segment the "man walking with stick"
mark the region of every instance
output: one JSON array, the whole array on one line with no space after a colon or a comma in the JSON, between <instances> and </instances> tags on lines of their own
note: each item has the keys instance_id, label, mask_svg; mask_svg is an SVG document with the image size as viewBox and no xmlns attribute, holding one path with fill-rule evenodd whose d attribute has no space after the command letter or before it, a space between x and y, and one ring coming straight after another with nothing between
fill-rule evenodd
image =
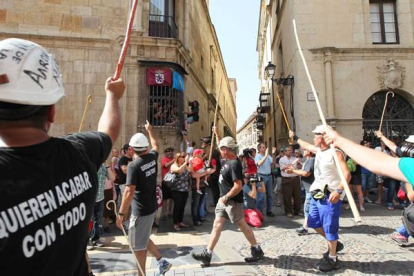
<instances>
[{"instance_id":1,"label":"man walking with stick","mask_svg":"<svg viewBox=\"0 0 414 276\"><path fill-rule=\"evenodd\" d=\"M150 151L148 140L144 134L140 133L136 133L130 140L129 145L134 151L134 160L128 165L127 172L126 186L117 219L117 226L122 229L123 225L122 222L127 220L127 214L132 201L131 209L132 211L129 224L129 242L143 272L145 272L145 268L147 249L156 258L159 271L159 275L163 275L173 266L161 256L157 247L150 238L152 227L158 207L156 197L157 170L158 166L157 162L158 158L158 143L152 132L152 127L147 120L145 127L147 131L151 142L152 149Z\"/></svg>"},{"instance_id":2,"label":"man walking with stick","mask_svg":"<svg viewBox=\"0 0 414 276\"><path fill-rule=\"evenodd\" d=\"M314 134L314 145L311 144L297 137L294 132L290 131L288 135L302 147L300 148L316 153L314 169L315 182L310 186L310 191L312 196L309 209L308 222L308 227L312 228L327 240L328 244L328 250L323 256L322 260L317 264L317 268L323 272L328 272L337 269L341 267L336 253L343 249L343 244L338 241L339 219L341 212L342 201L345 196L344 187L347 183L342 183L338 172L336 169L333 154L336 154L340 162L340 165L347 181L350 181L350 174L346 162L345 154L339 150L335 150L335 153L330 152L332 151L326 143L323 136L326 132L325 126L319 125L312 131Z\"/></svg>"},{"instance_id":3,"label":"man walking with stick","mask_svg":"<svg viewBox=\"0 0 414 276\"><path fill-rule=\"evenodd\" d=\"M220 197L215 210L215 219L207 248L200 253L192 253L192 257L197 260L202 262L206 266L210 266L213 251L220 237L221 231L226 220L230 220L232 223L237 225L251 245L251 252L252 256L245 258L245 262L252 262L260 260L264 257L264 253L256 240L253 232L244 220L243 205L243 193L242 189L243 181L242 165L237 156L237 145L232 137L225 137L220 141L216 128L213 128L221 155L226 161L221 170L219 179Z\"/></svg>"},{"instance_id":4,"label":"man walking with stick","mask_svg":"<svg viewBox=\"0 0 414 276\"><path fill-rule=\"evenodd\" d=\"M48 133L55 119L55 105L65 94L60 70L53 56L42 47L30 41L18 39L7 39L0 42L0 191L3 196L0 205L2 216L0 227L0 269L2 275L89 275L85 254L88 237L88 225L93 213L95 197L98 187L97 170L109 155L112 145L118 137L121 123L121 117L118 103L123 94L125 87L122 80L108 79L105 86L106 100L99 122L97 132L74 133L60 138L51 137Z\"/></svg>"}]
</instances>

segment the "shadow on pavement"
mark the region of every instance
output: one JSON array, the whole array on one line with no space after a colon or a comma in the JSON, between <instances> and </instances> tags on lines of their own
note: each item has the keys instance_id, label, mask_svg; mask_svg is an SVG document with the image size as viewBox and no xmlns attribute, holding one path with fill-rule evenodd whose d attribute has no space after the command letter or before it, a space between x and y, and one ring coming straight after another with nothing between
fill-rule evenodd
<instances>
[{"instance_id":1,"label":"shadow on pavement","mask_svg":"<svg viewBox=\"0 0 414 276\"><path fill-rule=\"evenodd\" d=\"M370 261L341 261L341 269L336 270L328 274L316 270L316 265L320 260L318 259L295 255L296 256L290 256L282 255L275 259L273 265L277 268L310 273L315 274L331 275L344 272L346 269L348 273L352 271L358 271L364 274L383 275L412 275L414 270L412 261L398 261L392 260L380 262Z\"/></svg>"},{"instance_id":2,"label":"shadow on pavement","mask_svg":"<svg viewBox=\"0 0 414 276\"><path fill-rule=\"evenodd\" d=\"M348 227L340 227L340 234L350 234L348 233L362 234L377 235L390 234L394 232L394 230L390 228L386 227L370 225L354 225L356 226Z\"/></svg>"}]
</instances>

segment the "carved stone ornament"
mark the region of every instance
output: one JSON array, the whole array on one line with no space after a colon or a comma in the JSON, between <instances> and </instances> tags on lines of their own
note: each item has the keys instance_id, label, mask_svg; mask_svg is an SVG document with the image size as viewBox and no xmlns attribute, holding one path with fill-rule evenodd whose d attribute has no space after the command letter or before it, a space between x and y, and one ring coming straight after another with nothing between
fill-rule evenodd
<instances>
[{"instance_id":1,"label":"carved stone ornament","mask_svg":"<svg viewBox=\"0 0 414 276\"><path fill-rule=\"evenodd\" d=\"M405 67L399 65L399 63L393 60L388 60L386 64L382 66L377 66L379 75L378 78L381 89L395 89L403 87L404 83L405 73Z\"/></svg>"}]
</instances>

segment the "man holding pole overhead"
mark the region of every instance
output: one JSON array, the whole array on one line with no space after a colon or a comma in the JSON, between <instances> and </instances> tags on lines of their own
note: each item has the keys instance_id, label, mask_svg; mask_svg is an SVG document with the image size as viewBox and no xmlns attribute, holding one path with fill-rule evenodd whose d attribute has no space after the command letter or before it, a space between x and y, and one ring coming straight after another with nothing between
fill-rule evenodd
<instances>
[{"instance_id":1,"label":"man holding pole overhead","mask_svg":"<svg viewBox=\"0 0 414 276\"><path fill-rule=\"evenodd\" d=\"M327 272L341 268L341 266L337 256L337 252L341 251L344 247L342 243L338 241L339 220L341 212L342 199L345 197L344 186L348 184L342 182L336 167L333 155L336 154L339 160L342 170L347 181L350 181L350 174L346 162L345 154L339 150L335 150L334 154L327 144L322 136L326 133L326 127L323 125L319 125L312 131L314 134L314 143L313 145L297 137L293 131L289 131L290 138L297 142L302 148L310 151L316 154L315 159L314 171L315 181L310 187L310 191L312 196L309 209L308 222L308 227L313 228L328 241L328 250L323 256L322 260L317 264L317 268L323 272Z\"/></svg>"}]
</instances>

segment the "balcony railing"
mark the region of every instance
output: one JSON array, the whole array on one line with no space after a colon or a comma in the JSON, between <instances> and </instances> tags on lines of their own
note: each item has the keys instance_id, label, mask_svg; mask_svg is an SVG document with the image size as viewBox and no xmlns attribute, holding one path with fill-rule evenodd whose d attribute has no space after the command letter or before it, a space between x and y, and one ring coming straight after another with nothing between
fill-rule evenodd
<instances>
[{"instance_id":1,"label":"balcony railing","mask_svg":"<svg viewBox=\"0 0 414 276\"><path fill-rule=\"evenodd\" d=\"M265 113L270 111L270 106L271 100L270 93L265 93L261 92L259 96L260 111L262 111L259 113Z\"/></svg>"},{"instance_id":2,"label":"balcony railing","mask_svg":"<svg viewBox=\"0 0 414 276\"><path fill-rule=\"evenodd\" d=\"M149 31L149 36L154 37L176 38L178 37L178 29L173 17L169 16L150 14Z\"/></svg>"}]
</instances>

